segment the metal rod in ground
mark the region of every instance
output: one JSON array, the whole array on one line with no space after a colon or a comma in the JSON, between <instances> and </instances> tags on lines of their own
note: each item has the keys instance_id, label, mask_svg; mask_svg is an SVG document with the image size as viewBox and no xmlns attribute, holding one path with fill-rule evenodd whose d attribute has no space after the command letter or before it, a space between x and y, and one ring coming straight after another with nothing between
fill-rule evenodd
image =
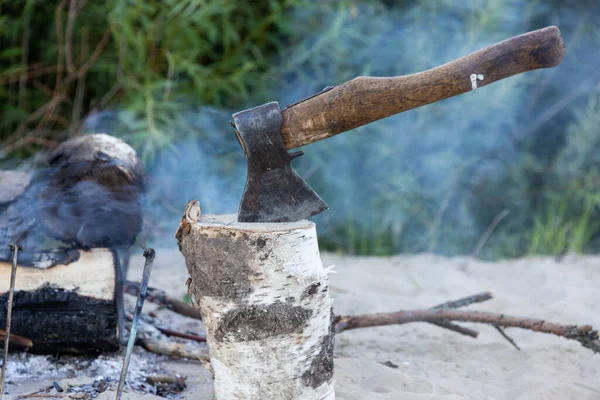
<instances>
[{"instance_id":1,"label":"metal rod in ground","mask_svg":"<svg viewBox=\"0 0 600 400\"><path fill-rule=\"evenodd\" d=\"M22 246L17 244L11 244L9 247L13 254L11 273L11 278L8 297L7 305L6 324L3 356L3 360L0 378L0 400L4 395L4 388L9 345L11 323L12 311L12 305L15 285L18 259L18 251L22 250Z\"/></svg>"},{"instance_id":2,"label":"metal rod in ground","mask_svg":"<svg viewBox=\"0 0 600 400\"><path fill-rule=\"evenodd\" d=\"M144 253L144 257L146 258L140 290L133 318L125 356L119 382L116 396L116 400L120 400L122 395L126 378L127 372L135 341L137 333L140 318L147 290L155 256L155 251L151 248L147 248Z\"/></svg>"}]
</instances>

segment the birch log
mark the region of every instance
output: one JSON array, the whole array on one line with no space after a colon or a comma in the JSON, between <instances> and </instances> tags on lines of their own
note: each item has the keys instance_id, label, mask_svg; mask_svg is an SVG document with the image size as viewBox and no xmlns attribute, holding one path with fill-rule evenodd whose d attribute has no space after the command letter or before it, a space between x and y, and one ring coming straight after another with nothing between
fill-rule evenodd
<instances>
[{"instance_id":1,"label":"birch log","mask_svg":"<svg viewBox=\"0 0 600 400\"><path fill-rule=\"evenodd\" d=\"M206 329L211 363L214 370L214 400L242 399L247 400L282 399L334 399L333 376L333 354L334 334L332 302L328 292L328 269L323 268L319 254L315 225L307 220L291 223L238 223L235 215L201 216L198 201L189 203L177 234L177 238L189 271L188 287L193 300L199 306Z\"/></svg>"}]
</instances>

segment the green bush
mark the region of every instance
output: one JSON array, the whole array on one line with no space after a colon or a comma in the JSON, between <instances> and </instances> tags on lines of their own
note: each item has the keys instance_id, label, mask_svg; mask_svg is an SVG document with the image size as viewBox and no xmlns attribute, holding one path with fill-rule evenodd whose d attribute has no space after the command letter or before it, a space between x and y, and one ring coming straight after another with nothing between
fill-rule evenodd
<instances>
[{"instance_id":1,"label":"green bush","mask_svg":"<svg viewBox=\"0 0 600 400\"><path fill-rule=\"evenodd\" d=\"M0 137L6 150L21 150L26 154L80 129L82 117L107 105L120 105L132 114L130 140L148 157L175 139L166 135L159 126L171 124L182 101L191 101L220 106L240 107L251 101L259 101L264 90L264 80L272 67L272 56L289 43L290 9L309 4L300 0L259 1L245 2L229 0L79 1L47 1L24 0L1 2L0 37L0 111ZM24 133L30 137L23 141Z\"/></svg>"}]
</instances>

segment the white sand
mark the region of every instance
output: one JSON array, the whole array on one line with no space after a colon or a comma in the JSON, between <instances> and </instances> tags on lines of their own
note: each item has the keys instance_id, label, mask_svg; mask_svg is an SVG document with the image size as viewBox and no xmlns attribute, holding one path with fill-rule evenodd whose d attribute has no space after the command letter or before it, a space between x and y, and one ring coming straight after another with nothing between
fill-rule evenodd
<instances>
[{"instance_id":1,"label":"white sand","mask_svg":"<svg viewBox=\"0 0 600 400\"><path fill-rule=\"evenodd\" d=\"M360 329L339 334L336 339L335 377L337 398L342 400L373 399L600 399L600 357L576 342L543 334L515 329L506 330L522 349L519 353L491 327L473 324L465 325L481 331L479 338L474 339L421 323L396 326ZM489 263L460 258L447 258L430 255L404 256L386 258L352 257L323 254L323 265L336 265L335 272L331 277L331 289L336 314L355 314L415 308L427 308L442 302L493 289L497 298L470 308L538 318L568 324L591 324L600 328L600 315L597 311L597 303L600 298L600 257L567 257L560 262L550 258L541 258ZM177 249L158 249L151 285L163 289L176 298L182 298L186 293L187 270ZM164 372L187 375L188 388L183 392L183 399L211 400L210 376L197 362L162 359L159 369ZM180 330L198 330L199 322L177 317L165 309L156 312L161 321ZM129 278L139 280L144 259L138 254L134 259ZM393 368L380 364L388 360L399 367ZM12 393L21 392L14 384Z\"/></svg>"},{"instance_id":2,"label":"white sand","mask_svg":"<svg viewBox=\"0 0 600 400\"><path fill-rule=\"evenodd\" d=\"M600 358L576 342L548 335L513 329L506 330L522 349L519 353L491 327L473 324L468 325L480 331L479 339L473 339L424 324L415 324L393 327L370 328L342 333L337 337L336 350L337 360L336 389L341 399L554 399L600 399ZM497 298L470 308L540 318L563 323L600 325L597 303L600 298L600 259L592 257L571 257L560 263L548 258L489 263L470 261L466 272L461 271L469 259L445 258L429 255L387 258L354 258L325 255L324 261L338 265L338 274L332 278L336 314L347 314L392 311L396 309L425 307L493 288ZM400 366L397 370L376 363L389 360Z\"/></svg>"}]
</instances>

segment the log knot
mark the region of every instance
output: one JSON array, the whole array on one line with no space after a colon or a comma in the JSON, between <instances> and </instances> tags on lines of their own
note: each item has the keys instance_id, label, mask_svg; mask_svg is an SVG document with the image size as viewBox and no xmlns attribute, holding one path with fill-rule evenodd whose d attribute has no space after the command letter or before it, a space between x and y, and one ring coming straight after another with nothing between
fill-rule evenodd
<instances>
[{"instance_id":1,"label":"log knot","mask_svg":"<svg viewBox=\"0 0 600 400\"><path fill-rule=\"evenodd\" d=\"M181 220L177 231L175 237L178 243L179 250L181 251L182 247L181 242L184 236L190 233L192 224L197 223L201 215L201 208L198 200L192 200L187 203L186 208Z\"/></svg>"}]
</instances>

